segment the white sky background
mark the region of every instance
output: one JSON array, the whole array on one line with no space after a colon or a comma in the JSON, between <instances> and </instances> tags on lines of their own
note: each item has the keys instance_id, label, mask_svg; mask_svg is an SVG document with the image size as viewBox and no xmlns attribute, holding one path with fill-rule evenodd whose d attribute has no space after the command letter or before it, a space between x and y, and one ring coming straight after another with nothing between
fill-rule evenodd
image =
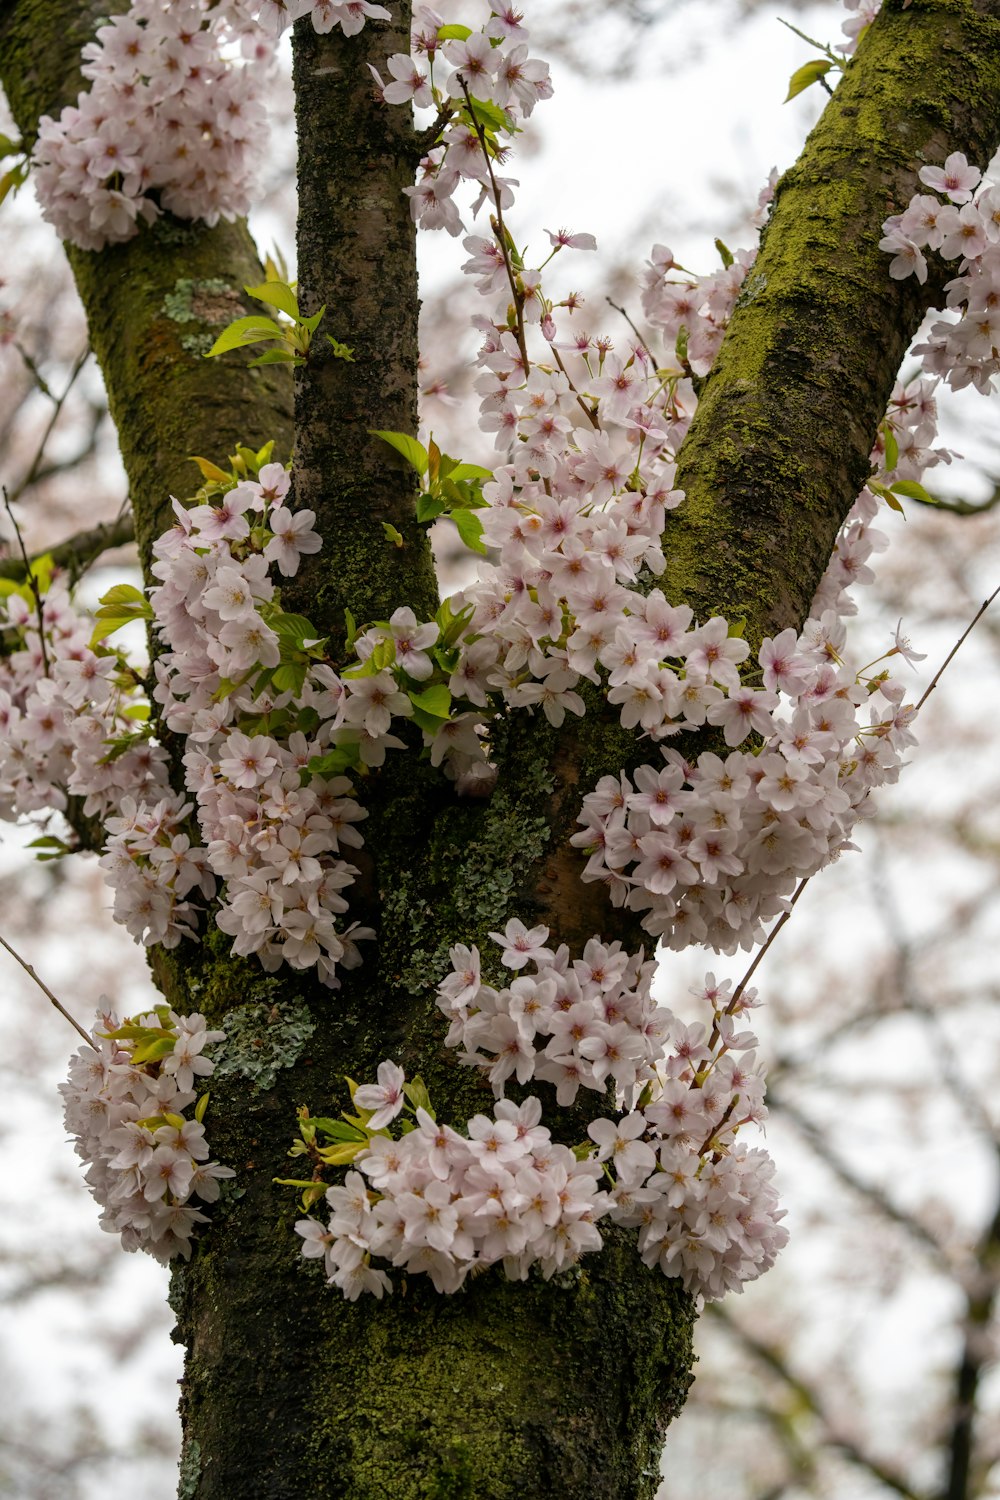
<instances>
[{"instance_id":1,"label":"white sky background","mask_svg":"<svg viewBox=\"0 0 1000 1500\"><path fill-rule=\"evenodd\" d=\"M771 166L788 167L826 99L818 88L783 106L789 75L813 54L777 21L779 7L767 5L741 25L732 24L735 5L668 6L675 17L637 47L636 74L627 80L583 78L554 63L555 97L535 110L539 145L517 152L508 169L522 184L508 222L518 244L547 245L541 229L564 226L597 234L599 256L562 253L556 286L599 288L601 275L627 256L638 272L654 240L669 244L682 264L703 272L719 264L712 239L720 233L733 250L751 241L732 232L751 212ZM139 1422L171 1420L181 1355L168 1341L169 1315L162 1307L163 1272L145 1257L112 1257L105 1291L52 1291L19 1307L0 1304L0 1393L63 1424L81 1392L102 1391L101 1419L109 1436ZM5 1205L13 1205L0 1228L0 1293L18 1280L3 1251L29 1243L42 1258L47 1244L72 1238L83 1264L109 1249L63 1137L54 1090L73 1040L39 998L24 1001L37 1040L19 1018L11 1034L11 1075L0 1069L7 1104L0 1129ZM829 1188L788 1130L774 1127L768 1143L784 1169L794 1242L777 1269L742 1299L760 1298L786 1333L796 1307L809 1303L812 1362L834 1361L845 1317L842 1247L809 1232ZM838 1004L877 949L877 925L847 901L872 878L864 857L855 856L824 876L805 897L781 953L761 970L761 988L775 987L786 1000L782 1046L808 1050L817 1023L809 1013L796 1019L793 978L832 963L831 997ZM946 1364L953 1351L945 1321L953 1309L940 1285L906 1272L897 1297L879 1295L862 1277L856 1318L866 1334L860 1376L885 1413L888 1451L907 1428L906 1394L916 1356ZM121 941L108 941L91 890L68 890L58 896L61 930L74 932L73 942L27 933L19 940L53 986L82 1018L124 970ZM927 1143L918 1167L934 1175L952 1213L975 1225L995 1191L991 1166L972 1144L956 1155L963 1125L948 1116L940 1144ZM994 697L983 719L972 710L985 657L973 640L941 690L935 713L966 716L963 778L996 752L970 743L977 728L995 748L1000 721ZM171 1500L173 1469L163 1461L96 1473L85 1500L131 1493L141 1500ZM670 1478L662 1500L692 1500L705 1494L702 1452L687 1441L683 1417L667 1444ZM888 1065L929 1077L931 1063L902 1019L895 1059L849 1046L849 1068L867 1067L871 1094ZM426 293L447 285L465 256L460 243L442 234L423 236L421 266ZM681 1010L683 987L710 967L737 974L743 966L698 955L668 958L665 1001ZM886 795L929 808L951 784L938 758ZM287 185L257 215L259 238L293 252ZM803 31L836 42L843 13L835 4L786 13ZM117 1361L93 1334L93 1307L124 1352L145 1312L162 1331ZM903 881L907 920L916 932L934 917L934 884ZM890 1109L871 1140L872 1150L900 1155L900 1174L913 1167ZM584 325L621 335L621 323L595 289ZM17 847L29 838L7 830L0 870L34 878ZM17 1067L46 1075L51 1107L39 1107L35 1089L17 1088ZM142 1006L142 957L135 953L132 988L115 996L124 1011ZM847 1470L832 1492L840 1500L879 1494ZM975 457L983 440L958 415L953 443ZM975 499L989 487L953 473L939 481ZM931 630L919 643L934 664L952 638ZM20 996L24 992L10 962L0 954L0 983ZM43 1500L43 1488L3 1487L3 1500ZM900 1201L918 1201L923 1189L918 1179L899 1176ZM956 882L977 878L960 860L935 873ZM814 1305L816 1280L832 1288L826 1311ZM967 955L972 978L985 962L985 948ZM639 320L639 293L616 290ZM905 524L893 516L885 526L896 544ZM880 632L896 622L884 616L866 629ZM531 21L551 0L525 5ZM985 406L977 404L971 421L983 429ZM871 1149L862 1148L858 1171L870 1163ZM47 1190L57 1176L71 1187Z\"/></svg>"}]
</instances>

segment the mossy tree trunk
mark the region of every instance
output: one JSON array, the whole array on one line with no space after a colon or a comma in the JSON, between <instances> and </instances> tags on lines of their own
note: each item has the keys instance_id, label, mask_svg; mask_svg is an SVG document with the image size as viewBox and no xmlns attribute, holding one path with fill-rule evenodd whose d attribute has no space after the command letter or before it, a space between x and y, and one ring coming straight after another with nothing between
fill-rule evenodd
<instances>
[{"instance_id":1,"label":"mossy tree trunk","mask_svg":"<svg viewBox=\"0 0 1000 1500\"><path fill-rule=\"evenodd\" d=\"M365 786L367 848L352 914L378 928L378 940L336 995L289 971L272 976L230 956L222 935L151 958L157 982L177 1008L202 1010L230 1036L211 1094L212 1152L237 1170L238 1189L172 1282L179 1337L188 1348L183 1394L182 1500L529 1500L648 1500L656 1488L660 1439L690 1383L692 1306L677 1284L644 1270L625 1233L611 1231L605 1251L554 1282L510 1285L491 1272L447 1299L418 1277L392 1299L345 1304L297 1254L294 1204L271 1180L285 1174L296 1106L328 1114L344 1104L344 1074L367 1079L387 1055L425 1077L441 1117L459 1122L490 1104L491 1093L443 1051L433 992L454 941L479 942L511 916L548 919L575 950L595 931L635 944L637 932L578 879L580 860L565 846L583 790L637 755L635 741L597 710L560 732L519 714L496 736L501 778L490 802L464 805L429 764L401 754ZM710 379L681 466L689 503L671 518L669 593L698 611L746 614L751 638L801 622L841 520L857 491L899 359L926 306L926 291L890 282L877 245L882 219L912 192L920 163L958 149L983 162L1000 139L1000 0L890 0L779 194L763 250ZM296 386L297 499L318 513L326 545L299 585L295 604L336 635L347 607L363 622L407 603L426 616L436 593L425 541L413 522L411 478L368 430L415 427L416 282L404 184L414 168L414 137L402 111L385 111L374 101L363 62L406 47L406 5L394 32L371 27L350 42L305 32L296 39L301 141L300 299L312 310L328 304L318 349ZM211 367L207 388L195 340L232 317L241 284L258 273L244 229L204 230L171 222L115 251L71 257L105 371L143 541L157 533L169 490L185 494L184 455L223 455L237 436L291 450L288 385L236 358ZM71 100L81 30L108 6L57 0L0 0L0 61L19 126L30 138L39 114ZM355 350L355 363L336 360L321 336L327 330ZM382 520L403 533L403 549L385 541ZM567 1140L580 1138L581 1120L567 1116Z\"/></svg>"}]
</instances>

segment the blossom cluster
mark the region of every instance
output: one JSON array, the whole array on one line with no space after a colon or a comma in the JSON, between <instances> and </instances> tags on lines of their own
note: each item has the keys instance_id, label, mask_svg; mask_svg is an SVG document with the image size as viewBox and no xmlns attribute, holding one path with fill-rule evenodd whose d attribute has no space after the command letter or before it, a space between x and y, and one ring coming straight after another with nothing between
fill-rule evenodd
<instances>
[{"instance_id":1,"label":"blossom cluster","mask_svg":"<svg viewBox=\"0 0 1000 1500\"><path fill-rule=\"evenodd\" d=\"M63 584L54 583L37 603L27 585L14 589L0 601L0 773L0 817L10 822L22 815L52 810L65 813L70 795L83 798L83 815L103 820L120 806L123 798L148 795L154 799L169 794L165 752L142 734L142 719L147 710L140 680L119 654L91 644L93 624L75 609Z\"/></svg>"},{"instance_id":2,"label":"blossom cluster","mask_svg":"<svg viewBox=\"0 0 1000 1500\"><path fill-rule=\"evenodd\" d=\"M223 1031L209 1030L201 1014L179 1015L164 1005L152 1012L121 1024L111 1012L99 1012L90 1046L82 1046L71 1060L68 1080L60 1085L66 1126L87 1169L85 1179L102 1211L99 1223L106 1232L119 1234L125 1250L145 1250L164 1263L174 1256L190 1257L192 1234L209 1219L192 1201L210 1204L220 1197L220 1182L235 1176L233 1169L211 1160L203 1121L209 1096L198 1096L197 1083L211 1076L215 1065L205 1052L225 1039Z\"/></svg>"},{"instance_id":3,"label":"blossom cluster","mask_svg":"<svg viewBox=\"0 0 1000 1500\"><path fill-rule=\"evenodd\" d=\"M541 1104L531 1097L520 1106L500 1100L492 1117L479 1114L468 1121L467 1136L437 1122L425 1108L417 1106L415 1127L396 1140L387 1134L375 1135L355 1158L360 1171L349 1171L344 1185L328 1188L325 1198L332 1212L326 1225L311 1217L297 1222L304 1256L323 1258L328 1277L352 1301L364 1290L380 1295L393 1289L388 1273L370 1263L374 1256L409 1274L428 1274L439 1292L456 1292L470 1272L502 1261L508 1279L525 1279L534 1264L548 1277L571 1266L583 1253L601 1248L596 1222L611 1209L610 1197L598 1189L603 1170L597 1162L578 1159L568 1147L553 1142L549 1130L540 1124Z\"/></svg>"},{"instance_id":4,"label":"blossom cluster","mask_svg":"<svg viewBox=\"0 0 1000 1500\"><path fill-rule=\"evenodd\" d=\"M752 1034L735 1030L738 1018L756 1002L753 990L733 995L710 976L700 996L712 1005L712 1025L683 1026L667 1011L657 1011L656 1070L633 1067L627 1088L647 1077L637 1107L615 1119L600 1117L588 1125L589 1142L572 1150L554 1143L541 1121L541 1102L531 1095L521 1105L499 1098L492 1118L480 1114L469 1121L464 1134L437 1122L425 1096L422 1104L396 1063L381 1063L377 1082L354 1091L355 1116L345 1116L359 1144L315 1150L318 1162L352 1160L358 1169L324 1194L331 1213L326 1224L311 1216L297 1223L305 1257L323 1259L328 1279L352 1300L366 1290L380 1296L393 1285L373 1257L411 1273L428 1273L438 1291L455 1292L473 1268L501 1261L509 1279L523 1279L535 1264L547 1278L602 1246L596 1224L603 1218L639 1229L639 1249L646 1263L681 1279L691 1294L713 1298L760 1276L786 1241L767 1154L735 1140L739 1130L766 1117ZM611 972L645 973L642 953L630 956L592 939L585 959L569 967L566 950L545 949L546 928L527 931L515 921L498 940L515 968L531 962L539 989L551 980L554 959L565 981L555 1014L599 1034L587 1000L614 989ZM470 1007L489 1021L480 1041L503 1055L507 1034L500 1018L512 1020L530 1046L538 1020L521 977L504 994L513 1000L504 1012L495 992L478 983L478 954L458 945L452 952L454 974L441 985L441 1003L453 1014L459 986L476 992ZM386 1128L405 1109L409 1098L415 1117L396 1140ZM547 1076L543 1060L521 1079ZM505 1072L493 1082L502 1093ZM610 1191L597 1191L603 1177Z\"/></svg>"},{"instance_id":5,"label":"blossom cluster","mask_svg":"<svg viewBox=\"0 0 1000 1500\"><path fill-rule=\"evenodd\" d=\"M534 1078L555 1084L558 1105L572 1105L581 1086L604 1095L610 1081L621 1099L632 1102L655 1074L672 1017L651 999L650 988L656 963L644 961L642 950L629 956L618 941L607 945L593 937L586 945L581 958L571 962L568 947L547 948L548 930L543 925L530 930L513 918L503 932L490 935L503 948L501 963L515 973L508 986L498 990L483 982L479 949L458 945L451 950L453 970L438 987L438 1004L451 1023L445 1045L462 1048L461 1060L484 1070L499 1099L509 1078L525 1085Z\"/></svg>"},{"instance_id":6,"label":"blossom cluster","mask_svg":"<svg viewBox=\"0 0 1000 1500\"><path fill-rule=\"evenodd\" d=\"M1000 187L956 151L940 166L924 165L918 177L933 192L914 195L903 214L886 219L880 248L893 255L889 274L900 280L914 273L922 284L928 278L925 251L935 252L945 261L959 261L958 274L946 284L946 307L953 316L934 322L926 339L914 348L927 372L939 376L955 390L972 384L983 394L988 394L1000 369L1000 220Z\"/></svg>"},{"instance_id":7,"label":"blossom cluster","mask_svg":"<svg viewBox=\"0 0 1000 1500\"><path fill-rule=\"evenodd\" d=\"M43 116L33 154L34 178L43 213L62 238L91 251L132 238L140 222L154 220L162 208L185 218L200 218L211 224L245 215L255 194L265 116L261 87L272 49L253 37L253 7L248 0L187 0L166 6L159 0L133 0L129 10L110 19L84 49L82 72L92 85L55 120Z\"/></svg>"},{"instance_id":8,"label":"blossom cluster","mask_svg":"<svg viewBox=\"0 0 1000 1500\"><path fill-rule=\"evenodd\" d=\"M469 34L440 39L443 18L428 6L416 6L412 25L411 54L392 54L387 61L390 82L371 69L386 103L433 107L451 116L434 144L422 160L417 184L406 189L415 223L426 229L443 229L455 237L463 232L462 215L454 195L462 183L471 182L480 189L476 210L490 196L505 210L513 200L513 182L496 171L502 152L496 136L514 135L539 101L552 97L548 63L529 56L528 35L521 13L512 6L496 4L482 29L456 28Z\"/></svg>"},{"instance_id":9,"label":"blossom cluster","mask_svg":"<svg viewBox=\"0 0 1000 1500\"><path fill-rule=\"evenodd\" d=\"M741 1018L758 1003L755 990L708 978L695 995L711 1012L711 1024L684 1025L668 1008L656 1006L648 993L655 968L644 956L592 937L579 960L570 961L567 947L548 948L549 930L543 926L528 930L516 919L490 938L501 947L501 964L518 974L502 991L483 983L479 951L458 944L451 950L452 970L438 988L438 1004L453 1022L446 1043L466 1048L460 1059L484 1070L499 1096L512 1072L522 1085L538 1079L555 1083L559 1105L573 1104L580 1085L605 1093L611 1083L619 1119L598 1118L587 1127L599 1160L614 1177L612 1220L639 1229L638 1248L647 1264L679 1277L693 1294L715 1298L763 1274L787 1239L772 1182L773 1166L766 1152L736 1141L740 1128L765 1122L764 1077L756 1061L756 1036L736 1029Z\"/></svg>"},{"instance_id":10,"label":"blossom cluster","mask_svg":"<svg viewBox=\"0 0 1000 1500\"><path fill-rule=\"evenodd\" d=\"M605 881L613 903L644 912L642 926L674 949L700 942L728 954L763 940L763 924L783 910L796 882L811 876L850 844L854 822L865 812L871 788L897 779L903 750L913 742L913 707L903 706L904 685L886 672L860 674L843 665L845 629L832 610L808 622L800 637L791 629L763 642L758 658L763 686L736 689L715 716L727 744L736 747L753 731L759 738L754 748L721 755L705 751L692 763L670 747L662 747L659 762L603 779L583 800L580 831L570 841L590 855L582 879ZM901 638L891 652L912 653Z\"/></svg>"},{"instance_id":11,"label":"blossom cluster","mask_svg":"<svg viewBox=\"0 0 1000 1500\"><path fill-rule=\"evenodd\" d=\"M338 967L359 962L356 941L372 935L368 929L336 926L347 905L341 893L358 871L342 854L364 843L356 825L368 815L354 799L348 777L309 775L309 763L328 747L332 726L349 715L351 695L326 662L308 620L279 610L270 568L289 578L320 544L310 511L292 512L284 503L291 479L282 465L267 463L212 504L174 507L178 524L154 545L154 575L161 581L150 593L155 627L166 649L156 658L154 698L167 728L187 739L183 759L188 802L179 795L158 804L132 803L107 824L110 836L102 863L116 893L116 914L142 942L171 944L191 930L193 911L187 896L197 888L207 900L219 889L218 926L234 938L234 953L257 955L265 967L313 968L322 981L336 988ZM200 842L194 844L181 826L194 810Z\"/></svg>"},{"instance_id":12,"label":"blossom cluster","mask_svg":"<svg viewBox=\"0 0 1000 1500\"><path fill-rule=\"evenodd\" d=\"M348 36L360 30L368 17L389 19L388 10L363 0L141 0L133 0L128 10L99 27L95 41L84 46L82 73L91 86L55 120L43 116L32 158L36 189L43 213L64 240L93 251L129 239L163 210L210 224L246 215L254 199L267 142L266 91L277 33L299 16L310 14L317 32L340 26Z\"/></svg>"}]
</instances>

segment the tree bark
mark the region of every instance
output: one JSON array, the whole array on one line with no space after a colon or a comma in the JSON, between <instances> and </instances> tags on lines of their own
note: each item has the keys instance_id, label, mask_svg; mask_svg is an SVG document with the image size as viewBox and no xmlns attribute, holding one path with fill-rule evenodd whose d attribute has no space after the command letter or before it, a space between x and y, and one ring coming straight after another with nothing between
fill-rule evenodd
<instances>
[{"instance_id":1,"label":"tree bark","mask_svg":"<svg viewBox=\"0 0 1000 1500\"><path fill-rule=\"evenodd\" d=\"M228 940L212 928L199 946L151 954L156 981L179 1010L200 1010L229 1033L207 1117L213 1152L239 1174L189 1263L174 1271L172 1300L187 1353L180 1500L507 1500L512 1497L648 1500L656 1488L658 1445L690 1382L693 1307L677 1283L645 1270L623 1232L610 1231L606 1251L552 1282L511 1285L491 1272L448 1299L416 1276L389 1301L346 1304L298 1254L291 1194L271 1181L286 1174L296 1106L327 1115L346 1104L344 1075L367 1079L387 1055L424 1076L441 1117L456 1123L489 1106L491 1092L443 1051L433 992L455 941L478 942L512 915L552 914L561 940L576 948L596 930L634 943L636 932L577 879L581 861L565 847L582 791L643 753L605 711L559 732L517 713L497 733L500 782L489 804L464 805L429 764L403 755L360 789L368 848L351 915L374 918L380 938L336 995L287 970L273 976L228 955ZM919 288L892 283L876 246L883 217L906 200L920 162L959 149L982 161L1000 138L1000 1L918 0L888 5L780 192L765 244L706 390L681 466L689 502L670 520L668 592L698 611L746 614L750 638L801 622L839 524L867 472L866 461L900 355L926 304ZM307 309L329 308L297 390L296 497L319 514L326 544L294 603L336 634L348 606L361 622L408 602L425 618L436 597L426 546L411 517L412 480L369 429L415 430L415 282L407 204L399 191L412 164L412 134L401 115L373 103L362 60L405 48L406 14L398 39L373 26L349 43L303 35L296 41L303 149L299 295ZM168 487L184 489L184 455L223 453L236 435L291 451L286 389L278 371L247 372L238 359L207 367L185 345L177 305L198 331L235 316L238 285L258 275L243 228L209 231L173 224L99 256L71 255L108 384L145 547L161 526ZM80 8L58 0L0 0L0 57L21 131L72 97ZM582 1136L580 1114L553 1111L570 1143ZM354 364L334 359L325 332L355 349ZM904 76L917 123L903 133ZM383 520L403 534L404 548L385 541Z\"/></svg>"}]
</instances>

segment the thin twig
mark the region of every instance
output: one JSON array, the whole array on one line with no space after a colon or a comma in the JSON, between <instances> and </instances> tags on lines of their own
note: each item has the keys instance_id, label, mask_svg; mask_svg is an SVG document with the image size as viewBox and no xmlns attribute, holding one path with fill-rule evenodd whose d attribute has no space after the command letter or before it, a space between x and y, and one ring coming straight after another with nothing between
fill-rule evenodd
<instances>
[{"instance_id":1,"label":"thin twig","mask_svg":"<svg viewBox=\"0 0 1000 1500\"><path fill-rule=\"evenodd\" d=\"M34 484L50 437L65 402L91 352L89 344L77 358L61 394L55 398L52 412L26 476L14 490L11 498L15 503Z\"/></svg>"},{"instance_id":2,"label":"thin twig","mask_svg":"<svg viewBox=\"0 0 1000 1500\"><path fill-rule=\"evenodd\" d=\"M765 942L740 981L726 1009L726 1014L735 1014L737 1006L757 968L783 927L788 922L795 906L809 881L810 877L806 877L801 880L790 901L788 909L782 913L769 934Z\"/></svg>"},{"instance_id":3,"label":"thin twig","mask_svg":"<svg viewBox=\"0 0 1000 1500\"><path fill-rule=\"evenodd\" d=\"M448 101L440 107L437 117L431 125L415 135L413 145L418 160L422 159L438 142L441 132L454 115L454 105Z\"/></svg>"},{"instance_id":4,"label":"thin twig","mask_svg":"<svg viewBox=\"0 0 1000 1500\"><path fill-rule=\"evenodd\" d=\"M524 330L523 311L523 295L518 294L509 252L507 231L504 222L500 195L487 145L485 130L475 113L473 101L464 77L459 74L466 102L483 154L490 181L493 199L496 211L496 225L495 236L501 248L517 319L517 339L527 377L530 370Z\"/></svg>"},{"instance_id":5,"label":"thin twig","mask_svg":"<svg viewBox=\"0 0 1000 1500\"><path fill-rule=\"evenodd\" d=\"M42 375L34 359L18 340L14 338L12 342L15 349L20 355L26 367L31 375L38 390L53 402L57 399Z\"/></svg>"},{"instance_id":6,"label":"thin twig","mask_svg":"<svg viewBox=\"0 0 1000 1500\"><path fill-rule=\"evenodd\" d=\"M919 712L938 683L943 673L973 629L1000 593L999 585L984 602L948 654L936 673L916 706L916 711Z\"/></svg>"},{"instance_id":7,"label":"thin twig","mask_svg":"<svg viewBox=\"0 0 1000 1500\"><path fill-rule=\"evenodd\" d=\"M825 1442L840 1451L847 1460L870 1474L905 1500L921 1500L920 1495L910 1487L903 1477L885 1466L875 1457L865 1452L853 1439L838 1431L827 1411L817 1390L791 1369L782 1350L751 1333L721 1302L708 1302L704 1310L723 1324L751 1355L772 1372L799 1401L803 1407L823 1424Z\"/></svg>"},{"instance_id":8,"label":"thin twig","mask_svg":"<svg viewBox=\"0 0 1000 1500\"><path fill-rule=\"evenodd\" d=\"M31 565L20 528L13 512L6 488L4 485L1 489L4 507L14 528L15 534L20 550L28 584L34 597L38 621L39 639L45 678L50 676L48 655L45 640L45 627L43 602L37 575Z\"/></svg>"},{"instance_id":9,"label":"thin twig","mask_svg":"<svg viewBox=\"0 0 1000 1500\"><path fill-rule=\"evenodd\" d=\"M74 584L102 553L135 540L134 519L128 510L126 501L115 519L74 535L29 559L33 565L42 557L49 557L55 566L66 569ZM15 559L0 562L0 578L20 579L23 575L23 564Z\"/></svg>"},{"instance_id":10,"label":"thin twig","mask_svg":"<svg viewBox=\"0 0 1000 1500\"><path fill-rule=\"evenodd\" d=\"M993 493L986 501L974 503L961 499L950 500L938 497L923 499L919 496L910 497L917 503L964 517L987 513L1000 504L1000 483L994 487Z\"/></svg>"},{"instance_id":11,"label":"thin twig","mask_svg":"<svg viewBox=\"0 0 1000 1500\"><path fill-rule=\"evenodd\" d=\"M643 337L632 319L626 308L617 304L608 296L606 299L609 305L623 317L638 339L643 350L652 358L652 352L647 341Z\"/></svg>"},{"instance_id":12,"label":"thin twig","mask_svg":"<svg viewBox=\"0 0 1000 1500\"><path fill-rule=\"evenodd\" d=\"M570 388L575 395L577 403L595 429L599 430L600 424L596 413L584 400L571 379L559 352L553 344L549 346L559 369L568 381Z\"/></svg>"},{"instance_id":13,"label":"thin twig","mask_svg":"<svg viewBox=\"0 0 1000 1500\"><path fill-rule=\"evenodd\" d=\"M29 963L0 935L0 944L16 961L48 998L51 1003L74 1028L91 1049L97 1050L93 1041L74 1018L37 974L33 966Z\"/></svg>"}]
</instances>

